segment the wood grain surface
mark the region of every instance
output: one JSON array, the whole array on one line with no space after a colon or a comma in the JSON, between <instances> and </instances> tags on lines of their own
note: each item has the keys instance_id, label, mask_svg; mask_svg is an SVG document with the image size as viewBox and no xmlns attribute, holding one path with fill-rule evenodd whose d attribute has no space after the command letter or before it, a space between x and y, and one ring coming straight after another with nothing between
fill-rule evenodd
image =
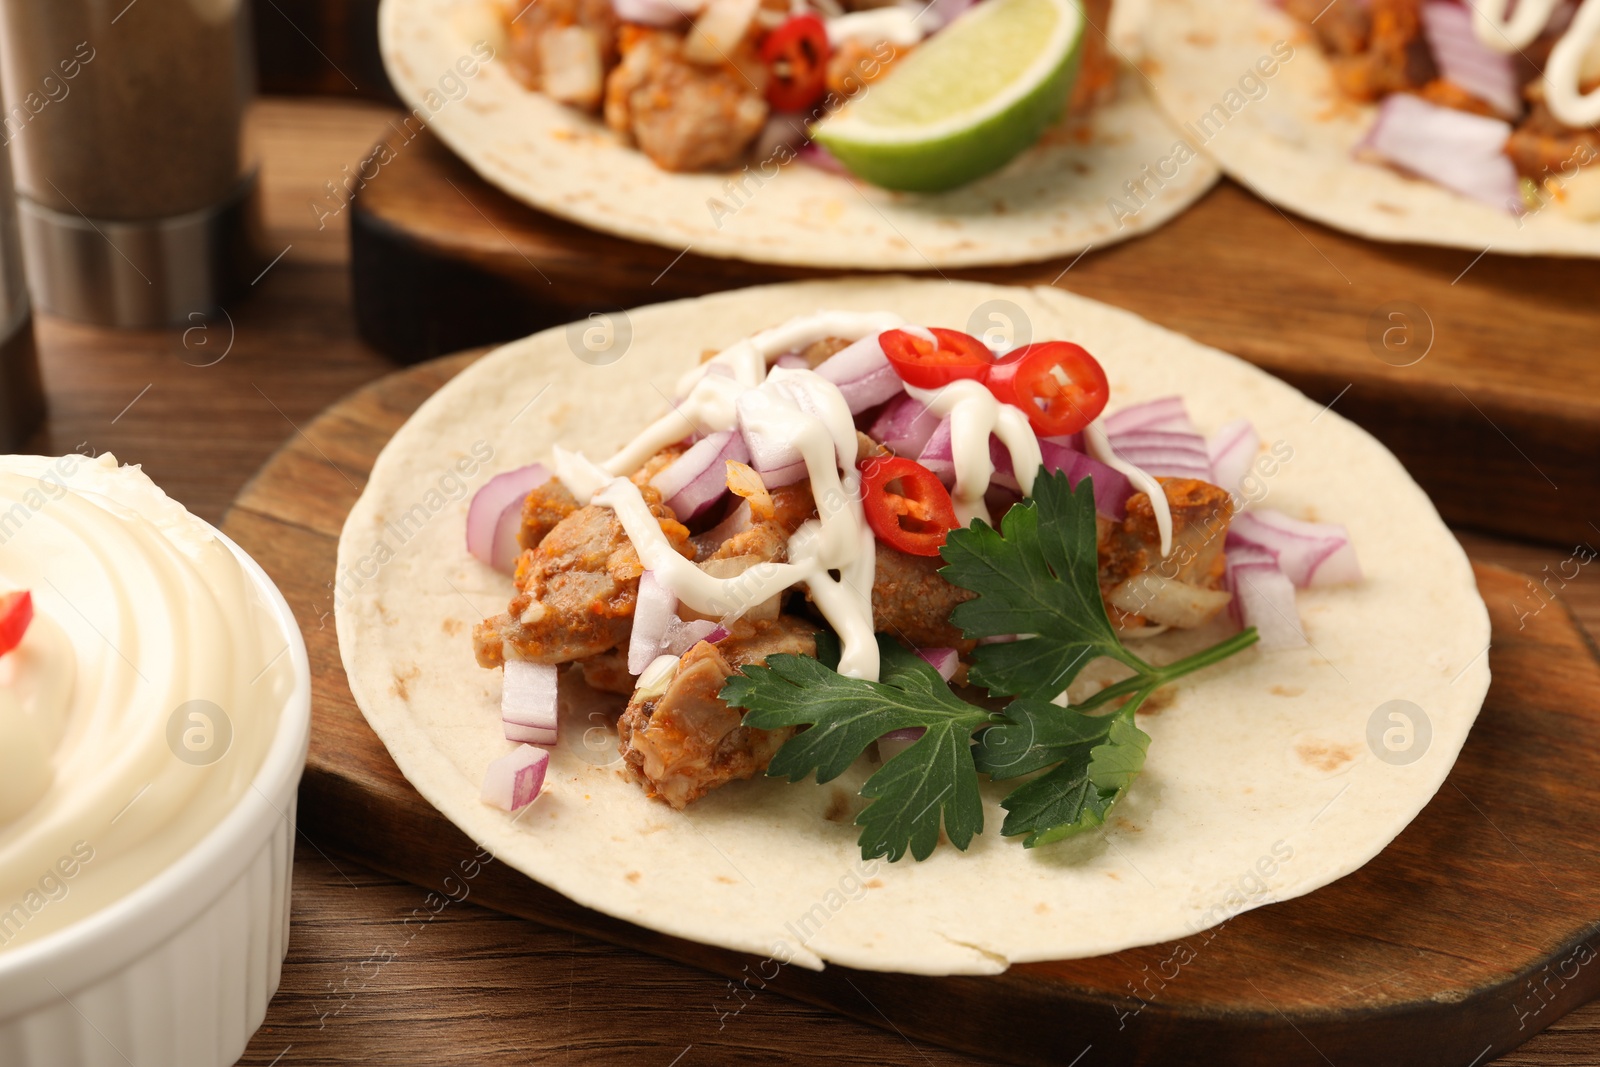
<instances>
[{"instance_id":1,"label":"wood grain surface","mask_svg":"<svg viewBox=\"0 0 1600 1067\"><path fill-rule=\"evenodd\" d=\"M1570 615L1528 598L1526 577L1490 565L1478 569L1494 628L1493 685L1482 715L1444 789L1394 844L1364 869L1312 895L1247 913L1188 939L1087 960L1017 965L1001 976L931 978L829 968L819 974L657 934L582 908L501 865L473 863L474 845L409 787L352 702L333 635L331 586L338 531L380 448L422 401L477 356L473 353L432 361L372 383L306 424L243 491L223 526L277 580L305 628L314 672L313 735L300 820L320 843L444 894L465 891L468 872L479 900L511 913L718 972L743 987L720 1006L736 1017L747 995L777 991L910 1035L1028 1065L1066 1063L1094 1048L1097 1062L1173 1065L1195 1062L1246 1064L1463 1064L1515 1047L1539 1028L1599 993L1600 889L1589 876L1600 863L1600 807L1584 801L1600 760L1600 661Z\"/></svg>"},{"instance_id":2,"label":"wood grain surface","mask_svg":"<svg viewBox=\"0 0 1600 1067\"><path fill-rule=\"evenodd\" d=\"M986 1062L781 996L759 995L720 1027L727 981L706 971L491 911L469 896L419 927L415 914L431 891L376 872L302 834L297 856L289 959L265 1024L240 1062L248 1067L311 1067L365 1063L418 1065L627 1064L668 1067L732 1064L874 1064L889 1067L969 1067ZM396 111L322 100L267 99L250 116L262 164L269 253L285 255L231 311L235 345L221 361L197 354L228 332L104 331L42 317L37 331L52 420L30 447L56 453L86 444L140 464L190 510L213 522L279 444L340 396L394 368L391 362L356 337L348 278L347 211L322 219L311 210L346 165L354 167ZM1495 1063L1508 1067L1590 1067L1600 1062L1600 1001L1576 1010ZM1572 548L1457 532L1472 556L1532 573L1556 569ZM1600 634L1600 582L1588 571L1557 593L1593 637ZM1540 844L1516 827L1502 827L1525 852ZM1595 500L1577 499L1572 507L1595 517Z\"/></svg>"},{"instance_id":3,"label":"wood grain surface","mask_svg":"<svg viewBox=\"0 0 1600 1067\"><path fill-rule=\"evenodd\" d=\"M1559 542L1592 535L1574 503L1600 501L1600 360L1594 359L1600 261L1514 258L1366 242L1283 214L1226 180L1194 207L1153 234L1070 259L1008 268L932 271L928 276L1059 286L1123 308L1253 361L1369 429L1401 457L1450 522L1515 536ZM362 336L400 358L417 358L512 338L590 310L610 310L747 285L819 275L815 271L701 257L690 248L645 245L593 232L535 211L483 182L430 134L388 137L391 158L358 192L352 210L353 280Z\"/></svg>"}]
</instances>

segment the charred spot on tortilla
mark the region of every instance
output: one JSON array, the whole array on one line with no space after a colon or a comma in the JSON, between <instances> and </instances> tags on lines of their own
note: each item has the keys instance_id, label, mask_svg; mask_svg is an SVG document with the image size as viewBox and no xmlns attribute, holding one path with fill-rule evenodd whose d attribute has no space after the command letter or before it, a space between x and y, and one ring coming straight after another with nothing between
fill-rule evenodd
<instances>
[{"instance_id":1,"label":"charred spot on tortilla","mask_svg":"<svg viewBox=\"0 0 1600 1067\"><path fill-rule=\"evenodd\" d=\"M404 671L396 670L392 672L393 681L391 691L402 700L409 701L409 683L421 676L421 667L414 665L409 669Z\"/></svg>"},{"instance_id":2,"label":"charred spot on tortilla","mask_svg":"<svg viewBox=\"0 0 1600 1067\"><path fill-rule=\"evenodd\" d=\"M1327 773L1337 772L1355 759L1359 750L1358 746L1337 744L1332 742L1311 740L1298 744L1295 749L1295 753L1299 760L1309 767Z\"/></svg>"}]
</instances>

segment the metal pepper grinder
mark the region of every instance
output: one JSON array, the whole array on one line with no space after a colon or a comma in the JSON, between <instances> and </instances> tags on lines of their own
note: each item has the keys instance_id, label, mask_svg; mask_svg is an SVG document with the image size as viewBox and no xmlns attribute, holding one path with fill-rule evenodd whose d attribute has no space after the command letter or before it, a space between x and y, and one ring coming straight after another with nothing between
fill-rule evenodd
<instances>
[{"instance_id":1,"label":"metal pepper grinder","mask_svg":"<svg viewBox=\"0 0 1600 1067\"><path fill-rule=\"evenodd\" d=\"M16 206L9 163L5 153L0 152L0 452L20 451L25 441L43 424L46 411L34 338L30 302L25 280Z\"/></svg>"},{"instance_id":2,"label":"metal pepper grinder","mask_svg":"<svg viewBox=\"0 0 1600 1067\"><path fill-rule=\"evenodd\" d=\"M255 173L241 152L244 111L254 85L248 0L0 0L0 83L5 111L0 136L9 147L15 172L28 283L41 310L92 324L133 327L191 324L193 314L212 315L248 279L256 224Z\"/></svg>"}]
</instances>

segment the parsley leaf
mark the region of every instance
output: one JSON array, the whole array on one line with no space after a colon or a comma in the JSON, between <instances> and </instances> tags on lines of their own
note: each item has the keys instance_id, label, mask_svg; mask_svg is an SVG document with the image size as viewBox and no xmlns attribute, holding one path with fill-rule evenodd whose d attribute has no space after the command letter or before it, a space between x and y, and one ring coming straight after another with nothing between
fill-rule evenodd
<instances>
[{"instance_id":1,"label":"parsley leaf","mask_svg":"<svg viewBox=\"0 0 1600 1067\"><path fill-rule=\"evenodd\" d=\"M728 680L720 695L731 705L746 708L744 724L765 729L810 725L785 743L773 759L766 773L798 782L814 771L820 783L838 777L880 735L901 728L924 727L924 735L869 778L860 792L873 800L857 819L864 859L886 856L893 862L909 851L920 861L936 847L941 824L952 844L963 850L984 826L971 743L972 730L995 716L958 698L933 667L886 636L880 635L880 682L844 677L814 658L785 654L769 656L765 666L748 666Z\"/></svg>"},{"instance_id":2,"label":"parsley leaf","mask_svg":"<svg viewBox=\"0 0 1600 1067\"><path fill-rule=\"evenodd\" d=\"M965 849L985 823L977 774L1001 781L1032 775L1004 798L1003 836L1023 836L1025 847L1035 847L1100 826L1142 769L1150 739L1135 723L1136 708L1159 687L1242 650L1257 640L1252 628L1165 667L1155 667L1122 645L1101 601L1094 497L1088 478L1074 492L1064 475L1039 472L1033 498L1009 509L998 530L980 523L947 535L943 576L978 595L957 607L950 618L972 639L1024 633L1015 641L980 646L974 651L968 680L1014 700L998 714L961 700L926 661L882 634L878 638L881 654L880 682L847 678L834 671L838 652L826 635L819 639L818 658L779 654L730 678L720 694L731 705L745 708L744 724L769 729L806 725L779 749L766 773L796 782L814 773L820 783L838 777L881 735L900 728L923 727L924 735L868 778L860 792L871 801L857 818L863 857L926 858L937 845L940 828L958 849ZM1129 667L1132 675L1070 708L1053 704L1086 664L1103 656Z\"/></svg>"},{"instance_id":3,"label":"parsley leaf","mask_svg":"<svg viewBox=\"0 0 1600 1067\"><path fill-rule=\"evenodd\" d=\"M1008 510L998 530L976 522L968 529L950 531L943 552L947 565L939 572L949 581L981 595L958 606L950 618L971 639L1020 634L1038 635L1013 642L980 646L973 658L969 679L995 693L1032 696L1047 700L1066 689L1085 665L1101 655L1125 661L1129 658L1108 618L1099 589L1096 528L1091 479L1085 478L1074 493L1064 474L1041 474L1034 484L1034 498Z\"/></svg>"},{"instance_id":4,"label":"parsley leaf","mask_svg":"<svg viewBox=\"0 0 1600 1067\"><path fill-rule=\"evenodd\" d=\"M1134 724L1132 702L1126 707L1103 717L1106 727L1102 742L1092 747L1085 745L1071 751L1055 769L1014 789L1002 803L1008 812L1001 833L1006 836L1025 835L1024 847L1036 847L1101 826L1112 808L1142 769L1150 738Z\"/></svg>"},{"instance_id":5,"label":"parsley leaf","mask_svg":"<svg viewBox=\"0 0 1600 1067\"><path fill-rule=\"evenodd\" d=\"M967 529L950 531L943 553L947 565L939 571L946 579L979 595L957 607L950 618L970 639L1025 634L1020 640L979 646L973 654L969 680L995 693L1049 701L1067 689L1085 665L1102 656L1117 660L1133 670L1133 677L1103 689L1078 707L1088 711L1119 698L1148 692L1246 648L1258 640L1253 627L1210 648L1158 669L1122 645L1100 597L1092 478L1084 478L1074 491L1063 473L1041 471L1034 485L1034 497L1009 509L998 532L977 522Z\"/></svg>"},{"instance_id":6,"label":"parsley leaf","mask_svg":"<svg viewBox=\"0 0 1600 1067\"><path fill-rule=\"evenodd\" d=\"M1028 835L1023 845L1033 848L1101 825L1111 807L1142 769L1150 738L1134 724L1134 713L1142 695L1110 714L1091 716L1077 710L1024 698L1014 701L1003 711L1001 723L984 731L975 750L976 767L996 781L1013 778L1056 765L1054 770L1014 789L1003 802L1008 814L1001 831L1004 836Z\"/></svg>"},{"instance_id":7,"label":"parsley leaf","mask_svg":"<svg viewBox=\"0 0 1600 1067\"><path fill-rule=\"evenodd\" d=\"M1086 752L1106 740L1112 719L1110 715L1092 716L1042 700L1019 698L1006 707L998 724L984 731L975 751L977 769L998 781L1029 774L1067 759L1080 749Z\"/></svg>"},{"instance_id":8,"label":"parsley leaf","mask_svg":"<svg viewBox=\"0 0 1600 1067\"><path fill-rule=\"evenodd\" d=\"M1097 827L1141 770L1150 738L1133 722L1136 709L1156 688L1244 649L1258 640L1253 628L1165 667L1155 667L1123 646L1108 617L1099 590L1097 535L1092 480L1085 478L1074 491L1064 474L1039 473L1032 498L1008 510L998 531L978 523L948 535L941 575L979 595L956 608L951 619L970 639L1025 633L1020 640L977 647L968 677L994 694L1018 697L1005 710L1001 724L984 731L974 762L995 781L1055 768L1017 787L1006 797L1003 836L1026 835L1024 846L1033 847ZM1073 709L1048 703L1068 687L1086 664L1104 655L1132 669L1132 677L1106 687ZM1091 716L1084 713L1128 697L1115 713Z\"/></svg>"}]
</instances>

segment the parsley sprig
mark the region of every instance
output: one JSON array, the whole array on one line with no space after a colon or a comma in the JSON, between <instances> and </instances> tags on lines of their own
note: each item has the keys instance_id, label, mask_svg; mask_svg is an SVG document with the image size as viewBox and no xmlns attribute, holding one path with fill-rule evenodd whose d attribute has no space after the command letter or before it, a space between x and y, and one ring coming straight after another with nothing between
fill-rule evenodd
<instances>
[{"instance_id":1,"label":"parsley sprig","mask_svg":"<svg viewBox=\"0 0 1600 1067\"><path fill-rule=\"evenodd\" d=\"M1032 498L1008 510L998 530L980 523L950 533L943 551L946 579L977 594L954 611L951 619L971 639L1024 634L1017 640L978 646L972 657L969 681L1011 701L1000 713L961 700L926 661L882 634L879 682L843 677L821 659L781 654L730 679L721 694L730 705L746 708L745 724L763 729L808 726L780 747L766 773L798 781L813 773L821 783L837 778L883 733L920 726L925 734L868 778L860 791L870 802L857 818L863 858L926 858L937 845L941 826L950 842L963 851L984 825L978 774L1000 781L1034 775L1005 796L1003 836L1021 836L1030 848L1099 827L1142 769L1150 738L1134 723L1136 710L1157 688L1245 649L1257 640L1253 628L1161 668L1123 646L1107 615L1099 592L1094 500L1088 478L1074 492L1064 475L1040 471ZM1052 703L1090 662L1102 656L1118 661L1133 673L1071 708Z\"/></svg>"},{"instance_id":2,"label":"parsley sprig","mask_svg":"<svg viewBox=\"0 0 1600 1067\"><path fill-rule=\"evenodd\" d=\"M809 725L779 748L766 773L799 782L814 771L822 784L843 773L875 739L897 728L924 727L924 735L863 783L862 795L873 799L856 821L864 828L860 840L865 858L885 855L896 861L909 849L919 861L932 853L942 824L951 843L964 850L984 823L972 742L972 730L999 717L958 697L932 666L888 637L880 635L880 682L844 677L818 659L786 654L770 656L765 667L750 667L730 678L721 695L729 704L747 708L744 724L765 729ZM832 660L830 642L820 642L819 653Z\"/></svg>"}]
</instances>

